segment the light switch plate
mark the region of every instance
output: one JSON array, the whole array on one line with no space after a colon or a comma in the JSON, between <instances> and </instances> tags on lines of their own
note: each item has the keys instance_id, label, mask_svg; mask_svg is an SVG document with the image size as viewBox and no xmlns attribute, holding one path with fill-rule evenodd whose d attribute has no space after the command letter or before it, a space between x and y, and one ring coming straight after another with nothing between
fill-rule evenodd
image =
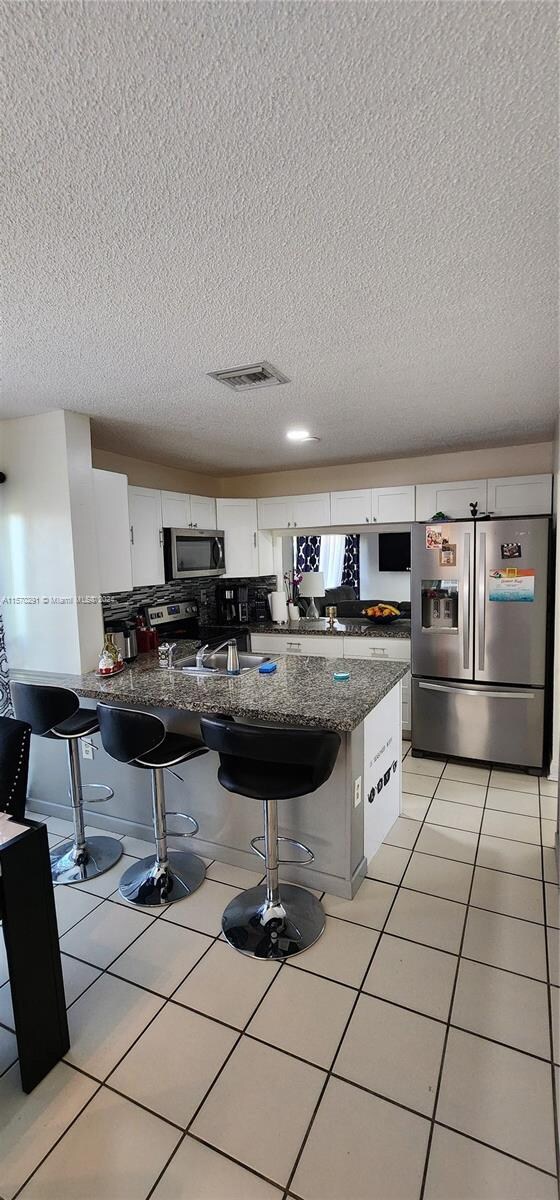
<instances>
[{"instance_id":1,"label":"light switch plate","mask_svg":"<svg viewBox=\"0 0 560 1200\"><path fill-rule=\"evenodd\" d=\"M360 805L362 798L362 778L360 775L354 782L354 807L358 807Z\"/></svg>"}]
</instances>

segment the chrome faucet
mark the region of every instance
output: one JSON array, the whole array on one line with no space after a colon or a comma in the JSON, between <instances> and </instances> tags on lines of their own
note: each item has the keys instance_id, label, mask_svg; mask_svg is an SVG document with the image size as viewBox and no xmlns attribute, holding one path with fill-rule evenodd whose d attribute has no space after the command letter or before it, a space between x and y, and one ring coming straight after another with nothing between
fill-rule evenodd
<instances>
[{"instance_id":1,"label":"chrome faucet","mask_svg":"<svg viewBox=\"0 0 560 1200\"><path fill-rule=\"evenodd\" d=\"M227 647L228 651L227 667L228 673L235 674L239 674L239 662L237 648L237 644L235 639L227 639L219 645L210 649L209 644L200 647L196 654L196 667L199 669L204 669L205 660L209 650L212 655Z\"/></svg>"}]
</instances>

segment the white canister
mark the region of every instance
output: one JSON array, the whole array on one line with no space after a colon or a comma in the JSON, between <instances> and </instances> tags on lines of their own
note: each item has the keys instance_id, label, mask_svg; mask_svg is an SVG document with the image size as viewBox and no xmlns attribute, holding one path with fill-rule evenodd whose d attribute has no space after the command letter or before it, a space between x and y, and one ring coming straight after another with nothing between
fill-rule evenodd
<instances>
[{"instance_id":1,"label":"white canister","mask_svg":"<svg viewBox=\"0 0 560 1200\"><path fill-rule=\"evenodd\" d=\"M297 605L289 602L288 607L288 614L290 622L298 622L301 618L301 614L299 609Z\"/></svg>"},{"instance_id":2,"label":"white canister","mask_svg":"<svg viewBox=\"0 0 560 1200\"><path fill-rule=\"evenodd\" d=\"M272 619L274 623L285 624L288 620L288 611L286 595L284 591L276 591L271 593L269 597Z\"/></svg>"}]
</instances>

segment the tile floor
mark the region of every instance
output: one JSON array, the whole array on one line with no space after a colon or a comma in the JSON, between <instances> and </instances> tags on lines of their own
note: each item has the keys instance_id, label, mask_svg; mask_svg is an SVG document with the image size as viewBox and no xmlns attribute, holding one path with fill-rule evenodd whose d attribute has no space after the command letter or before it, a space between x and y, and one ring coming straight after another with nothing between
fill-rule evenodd
<instances>
[{"instance_id":1,"label":"tile floor","mask_svg":"<svg viewBox=\"0 0 560 1200\"><path fill-rule=\"evenodd\" d=\"M552 837L554 789L546 780L483 768L412 758L404 743L404 810L370 865L367 878L353 903L325 895L326 934L309 952L285 965L245 960L220 939L220 915L234 893L257 882L259 875L214 863L197 895L161 913L138 912L121 901L116 890L123 863L92 884L55 889L72 1046L67 1057L29 1097L20 1091L9 989L0 937L0 1198L33 1200L333 1200L554 1200L556 1168L554 1077L560 1066L559 908ZM122 842L129 860L147 853L145 843L127 836ZM48 819L51 844L66 833L63 821Z\"/></svg>"}]
</instances>

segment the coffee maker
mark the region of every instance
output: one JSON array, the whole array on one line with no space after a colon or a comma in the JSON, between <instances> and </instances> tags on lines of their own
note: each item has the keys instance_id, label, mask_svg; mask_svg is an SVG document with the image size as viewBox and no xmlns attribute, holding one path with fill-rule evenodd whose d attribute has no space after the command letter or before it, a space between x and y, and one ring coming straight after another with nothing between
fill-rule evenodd
<instances>
[{"instance_id":1,"label":"coffee maker","mask_svg":"<svg viewBox=\"0 0 560 1200\"><path fill-rule=\"evenodd\" d=\"M218 625L236 625L249 623L249 615L248 586L237 584L219 584L216 588L216 604Z\"/></svg>"}]
</instances>

